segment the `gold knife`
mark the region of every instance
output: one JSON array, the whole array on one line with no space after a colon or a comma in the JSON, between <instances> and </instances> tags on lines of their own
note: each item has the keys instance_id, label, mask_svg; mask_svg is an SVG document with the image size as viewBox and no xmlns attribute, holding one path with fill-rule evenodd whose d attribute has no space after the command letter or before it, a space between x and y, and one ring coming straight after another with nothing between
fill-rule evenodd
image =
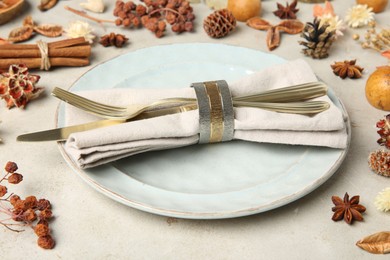
<instances>
[{"instance_id":1,"label":"gold knife","mask_svg":"<svg viewBox=\"0 0 390 260\"><path fill-rule=\"evenodd\" d=\"M102 120L83 124L59 128L31 133L20 135L17 137L17 141L31 142L44 141L63 141L67 139L69 135L76 132L80 132L103 127L110 126L122 123L156 117L189 111L197 109L197 104L186 105L173 107L150 111L146 111L135 117L131 119L127 120Z\"/></svg>"}]
</instances>

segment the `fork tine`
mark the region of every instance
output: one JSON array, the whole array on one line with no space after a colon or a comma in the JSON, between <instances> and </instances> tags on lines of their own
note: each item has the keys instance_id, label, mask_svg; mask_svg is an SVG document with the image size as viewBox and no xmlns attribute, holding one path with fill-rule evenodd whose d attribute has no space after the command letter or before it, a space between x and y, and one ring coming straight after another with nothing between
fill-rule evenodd
<instances>
[{"instance_id":1,"label":"fork tine","mask_svg":"<svg viewBox=\"0 0 390 260\"><path fill-rule=\"evenodd\" d=\"M52 93L54 96L64 101L69 103L74 102L76 102L87 106L98 107L108 111L126 111L126 109L127 108L108 105L93 101L75 94L59 88L55 88Z\"/></svg>"}]
</instances>

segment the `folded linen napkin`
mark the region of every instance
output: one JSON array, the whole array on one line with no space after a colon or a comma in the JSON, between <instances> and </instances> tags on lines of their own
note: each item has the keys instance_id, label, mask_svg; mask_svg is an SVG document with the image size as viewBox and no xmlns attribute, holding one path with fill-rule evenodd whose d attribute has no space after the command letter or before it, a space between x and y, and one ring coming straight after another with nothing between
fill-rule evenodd
<instances>
[{"instance_id":1,"label":"folded linen napkin","mask_svg":"<svg viewBox=\"0 0 390 260\"><path fill-rule=\"evenodd\" d=\"M72 134L68 139L65 145L65 150L80 168L87 168L110 162L125 157L149 151L175 148L199 143L199 119L198 110L187 112L125 123L117 125ZM315 99L327 101L331 105L329 109L314 116L278 113L261 109L244 107L234 108L235 122L234 139L257 142L278 143L297 145L325 146L335 148L344 149L347 145L347 134L345 120L342 113L327 96ZM254 94L267 90L316 81L316 77L307 63L301 59L268 68L244 77L236 82L228 82L233 97ZM173 97L195 98L195 91L188 86L177 89L116 89L78 92L78 94L103 103L120 106L125 106L132 103L143 104L148 104L164 98ZM99 119L67 104L65 111L66 125L73 125L97 120Z\"/></svg>"}]
</instances>

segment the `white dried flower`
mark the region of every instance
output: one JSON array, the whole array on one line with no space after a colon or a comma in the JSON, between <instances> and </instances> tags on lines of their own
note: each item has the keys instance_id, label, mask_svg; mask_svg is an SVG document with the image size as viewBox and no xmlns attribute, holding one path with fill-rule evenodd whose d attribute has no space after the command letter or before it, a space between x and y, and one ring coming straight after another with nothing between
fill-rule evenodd
<instances>
[{"instance_id":1,"label":"white dried flower","mask_svg":"<svg viewBox=\"0 0 390 260\"><path fill-rule=\"evenodd\" d=\"M68 38L73 38L84 37L87 42L92 43L94 38L97 37L93 34L93 30L92 28L87 22L79 21L74 21L70 23L67 29L65 29L66 35L67 33Z\"/></svg>"},{"instance_id":2,"label":"white dried flower","mask_svg":"<svg viewBox=\"0 0 390 260\"><path fill-rule=\"evenodd\" d=\"M96 13L100 13L104 12L105 7L103 1L104 0L86 0L88 1L84 3L80 3L80 7L81 5L83 8Z\"/></svg>"},{"instance_id":3,"label":"white dried flower","mask_svg":"<svg viewBox=\"0 0 390 260\"><path fill-rule=\"evenodd\" d=\"M346 15L345 19L350 27L355 28L361 27L370 24L368 23L374 20L374 13L372 12L373 8L366 6L368 5L355 5L347 11L347 15Z\"/></svg>"},{"instance_id":4,"label":"white dried flower","mask_svg":"<svg viewBox=\"0 0 390 260\"><path fill-rule=\"evenodd\" d=\"M374 203L377 209L385 212L390 211L390 186L379 193L378 194L375 199L375 201Z\"/></svg>"},{"instance_id":5,"label":"white dried flower","mask_svg":"<svg viewBox=\"0 0 390 260\"><path fill-rule=\"evenodd\" d=\"M339 19L339 17L337 16L333 16L332 14L328 13L318 17L319 20L320 18L320 26L321 28L324 24L328 24L327 31L335 31L335 35L336 37L345 35L341 32L344 31L346 29L344 25L343 20Z\"/></svg>"}]
</instances>

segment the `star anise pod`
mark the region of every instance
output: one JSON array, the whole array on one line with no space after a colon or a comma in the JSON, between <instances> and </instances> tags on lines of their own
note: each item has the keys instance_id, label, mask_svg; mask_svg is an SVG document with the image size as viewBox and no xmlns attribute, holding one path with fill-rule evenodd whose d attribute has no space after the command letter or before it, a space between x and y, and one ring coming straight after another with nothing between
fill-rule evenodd
<instances>
[{"instance_id":1,"label":"star anise pod","mask_svg":"<svg viewBox=\"0 0 390 260\"><path fill-rule=\"evenodd\" d=\"M99 42L99 43L105 47L112 46L114 46L120 48L128 41L128 38L121 34L116 34L112 32L112 33L102 36Z\"/></svg>"},{"instance_id":2,"label":"star anise pod","mask_svg":"<svg viewBox=\"0 0 390 260\"><path fill-rule=\"evenodd\" d=\"M334 74L344 79L347 77L352 78L361 78L362 74L361 72L365 69L357 65L356 64L356 60L354 60L348 61L346 60L342 62L335 62L331 67L333 70Z\"/></svg>"},{"instance_id":3,"label":"star anise pod","mask_svg":"<svg viewBox=\"0 0 390 260\"><path fill-rule=\"evenodd\" d=\"M337 221L343 219L346 223L351 224L353 220L362 221L363 219L361 212L362 213L366 211L366 208L362 205L359 204L359 196L353 196L350 200L348 193L345 193L345 195L343 201L340 197L336 196L332 196L332 201L335 206L331 208L334 213L332 217L332 221Z\"/></svg>"},{"instance_id":4,"label":"star anise pod","mask_svg":"<svg viewBox=\"0 0 390 260\"><path fill-rule=\"evenodd\" d=\"M277 8L279 8L275 11L273 13L281 19L296 19L296 13L300 10L296 8L298 2L296 1L298 0L294 0L291 4L287 3L286 2L286 6L281 5L283 4L277 3Z\"/></svg>"}]
</instances>

